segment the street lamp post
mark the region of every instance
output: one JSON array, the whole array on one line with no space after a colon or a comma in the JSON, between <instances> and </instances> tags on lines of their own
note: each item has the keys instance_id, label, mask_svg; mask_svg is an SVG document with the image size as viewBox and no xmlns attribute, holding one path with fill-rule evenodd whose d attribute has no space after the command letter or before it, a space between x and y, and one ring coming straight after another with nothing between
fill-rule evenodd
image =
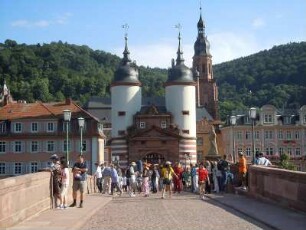
<instances>
[{"instance_id":1,"label":"street lamp post","mask_svg":"<svg viewBox=\"0 0 306 230\"><path fill-rule=\"evenodd\" d=\"M68 166L69 164L69 142L68 144L69 140L69 123L71 119L71 111L69 110L63 110L64 116L64 120L66 124L66 159Z\"/></svg>"},{"instance_id":2,"label":"street lamp post","mask_svg":"<svg viewBox=\"0 0 306 230\"><path fill-rule=\"evenodd\" d=\"M78 123L80 128L80 155L83 155L83 130L85 121L83 117L79 117L78 119Z\"/></svg>"},{"instance_id":3,"label":"street lamp post","mask_svg":"<svg viewBox=\"0 0 306 230\"><path fill-rule=\"evenodd\" d=\"M257 115L256 108L253 107L249 109L249 116L252 121L252 151L253 149L252 156L252 164L255 164L255 138L254 129L256 117Z\"/></svg>"},{"instance_id":4,"label":"street lamp post","mask_svg":"<svg viewBox=\"0 0 306 230\"><path fill-rule=\"evenodd\" d=\"M237 117L235 116L231 116L230 119L231 128L232 138L232 146L233 144L232 151L232 158L234 163L236 163L235 145L234 129L234 125L235 126L237 121Z\"/></svg>"}]
</instances>

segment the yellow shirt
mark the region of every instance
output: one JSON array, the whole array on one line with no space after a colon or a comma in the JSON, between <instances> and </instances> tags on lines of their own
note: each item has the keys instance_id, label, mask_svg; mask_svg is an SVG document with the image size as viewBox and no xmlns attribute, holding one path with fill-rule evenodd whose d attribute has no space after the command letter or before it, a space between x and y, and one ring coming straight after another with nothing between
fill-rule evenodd
<instances>
[{"instance_id":1,"label":"yellow shirt","mask_svg":"<svg viewBox=\"0 0 306 230\"><path fill-rule=\"evenodd\" d=\"M172 175L174 174L174 171L172 167L169 168L165 167L163 169L162 167L161 173L163 178L166 178L170 180L172 179Z\"/></svg>"}]
</instances>

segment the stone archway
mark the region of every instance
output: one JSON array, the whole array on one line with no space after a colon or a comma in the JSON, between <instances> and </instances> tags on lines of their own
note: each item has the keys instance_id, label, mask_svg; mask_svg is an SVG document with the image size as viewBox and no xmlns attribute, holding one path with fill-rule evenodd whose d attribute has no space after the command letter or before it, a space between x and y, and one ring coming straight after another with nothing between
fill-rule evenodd
<instances>
[{"instance_id":1,"label":"stone archway","mask_svg":"<svg viewBox=\"0 0 306 230\"><path fill-rule=\"evenodd\" d=\"M165 159L164 155L157 153L154 152L152 153L147 154L145 157L144 156L142 160L145 162L152 164L160 164L164 162L165 160Z\"/></svg>"}]
</instances>

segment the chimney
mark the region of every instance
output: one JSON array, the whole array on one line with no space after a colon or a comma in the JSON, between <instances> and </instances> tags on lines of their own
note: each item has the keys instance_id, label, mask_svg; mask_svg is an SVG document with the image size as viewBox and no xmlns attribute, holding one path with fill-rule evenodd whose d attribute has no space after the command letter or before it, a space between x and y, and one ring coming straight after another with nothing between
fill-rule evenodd
<instances>
[{"instance_id":1,"label":"chimney","mask_svg":"<svg viewBox=\"0 0 306 230\"><path fill-rule=\"evenodd\" d=\"M72 104L72 100L69 96L69 98L66 98L65 104L68 105Z\"/></svg>"}]
</instances>

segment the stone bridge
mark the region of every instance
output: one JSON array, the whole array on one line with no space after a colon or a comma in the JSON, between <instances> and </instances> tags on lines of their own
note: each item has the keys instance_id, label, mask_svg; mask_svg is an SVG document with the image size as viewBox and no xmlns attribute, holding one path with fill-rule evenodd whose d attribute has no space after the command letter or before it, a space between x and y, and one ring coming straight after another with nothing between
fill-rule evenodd
<instances>
[{"instance_id":1,"label":"stone bridge","mask_svg":"<svg viewBox=\"0 0 306 230\"><path fill-rule=\"evenodd\" d=\"M50 195L50 173L42 172L9 178L1 179L0 194L0 229L136 229L247 229L306 229L306 173L289 171L275 168L251 166L249 170L249 187L247 192L243 192L236 188L235 193L215 194L207 194L204 200L200 200L198 195L186 192L175 194L172 198L160 199L160 194L144 197L140 194L131 199L127 194L115 197L95 193L92 178L88 178L88 194L85 199L83 208L69 208L65 210L58 210L53 207Z\"/></svg>"}]
</instances>

